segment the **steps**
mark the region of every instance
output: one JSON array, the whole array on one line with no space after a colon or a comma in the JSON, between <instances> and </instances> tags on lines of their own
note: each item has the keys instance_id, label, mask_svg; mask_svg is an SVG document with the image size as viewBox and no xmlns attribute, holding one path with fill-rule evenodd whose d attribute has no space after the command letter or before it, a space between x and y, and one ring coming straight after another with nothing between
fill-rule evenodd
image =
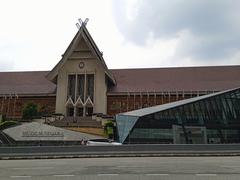
<instances>
[{"instance_id":1,"label":"steps","mask_svg":"<svg viewBox=\"0 0 240 180\"><path fill-rule=\"evenodd\" d=\"M54 121L55 122L53 122L49 124L55 126L60 127L87 127L98 128L102 128L101 122L96 121L91 118L93 117L64 117L63 119Z\"/></svg>"},{"instance_id":2,"label":"steps","mask_svg":"<svg viewBox=\"0 0 240 180\"><path fill-rule=\"evenodd\" d=\"M9 145L13 143L12 139L6 135L6 134L1 131L0 132L0 145Z\"/></svg>"}]
</instances>

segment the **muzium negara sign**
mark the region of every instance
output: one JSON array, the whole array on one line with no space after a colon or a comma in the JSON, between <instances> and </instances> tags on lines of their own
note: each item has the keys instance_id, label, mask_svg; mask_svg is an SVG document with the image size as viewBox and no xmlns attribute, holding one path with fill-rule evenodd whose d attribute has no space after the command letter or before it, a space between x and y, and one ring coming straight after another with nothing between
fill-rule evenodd
<instances>
[{"instance_id":1,"label":"muzium negara sign","mask_svg":"<svg viewBox=\"0 0 240 180\"><path fill-rule=\"evenodd\" d=\"M22 137L63 137L64 135L64 133L59 131L22 131Z\"/></svg>"},{"instance_id":2,"label":"muzium negara sign","mask_svg":"<svg viewBox=\"0 0 240 180\"><path fill-rule=\"evenodd\" d=\"M97 136L96 136L79 132L76 132L65 129L52 126L49 125L36 122L33 122L29 123L24 123L20 125L5 129L4 132L5 133L16 141L37 141L35 142L42 141L80 141L82 140L97 139L101 137Z\"/></svg>"}]
</instances>

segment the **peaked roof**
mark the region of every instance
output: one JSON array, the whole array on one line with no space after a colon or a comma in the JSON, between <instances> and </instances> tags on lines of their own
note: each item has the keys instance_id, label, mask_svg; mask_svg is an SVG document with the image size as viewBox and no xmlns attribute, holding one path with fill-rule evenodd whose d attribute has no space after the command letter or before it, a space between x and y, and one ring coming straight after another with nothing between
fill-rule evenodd
<instances>
[{"instance_id":1,"label":"peaked roof","mask_svg":"<svg viewBox=\"0 0 240 180\"><path fill-rule=\"evenodd\" d=\"M158 92L181 91L220 91L233 88L240 87L240 65L233 65L231 66L213 66L191 67L181 67L159 68L154 68L132 69L115 69L111 70L117 82L117 85L111 87L108 92L110 93L131 92Z\"/></svg>"},{"instance_id":2,"label":"peaked roof","mask_svg":"<svg viewBox=\"0 0 240 180\"><path fill-rule=\"evenodd\" d=\"M240 66L216 66L210 67L207 66L203 67L189 67L167 68L158 68L136 69L120 69L110 70L117 82L117 85L113 86L108 90L108 94L115 94L133 92L137 93L142 92L171 92L178 91L182 92L199 91L221 91L238 87L240 87ZM44 77L50 72L48 71L35 71L31 72L0 72L0 96L12 94L25 95L51 95L55 94L56 85Z\"/></svg>"},{"instance_id":3,"label":"peaked roof","mask_svg":"<svg viewBox=\"0 0 240 180\"><path fill-rule=\"evenodd\" d=\"M64 53L61 60L57 63L55 67L46 75L47 79L53 82L55 82L59 70L64 64L70 56L74 49L77 45L79 41L83 38L89 47L96 57L102 64L104 68L105 72L105 73L110 80L115 86L116 82L113 75L112 74L109 70L102 56L102 54L98 48L96 44L88 31L84 23L82 23L81 28L80 26L79 30Z\"/></svg>"}]
</instances>

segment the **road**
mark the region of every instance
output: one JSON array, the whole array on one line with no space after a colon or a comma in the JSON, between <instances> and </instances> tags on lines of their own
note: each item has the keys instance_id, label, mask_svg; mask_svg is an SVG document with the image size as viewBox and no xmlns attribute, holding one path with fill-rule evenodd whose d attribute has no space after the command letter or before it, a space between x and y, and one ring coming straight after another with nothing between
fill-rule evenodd
<instances>
[{"instance_id":1,"label":"road","mask_svg":"<svg viewBox=\"0 0 240 180\"><path fill-rule=\"evenodd\" d=\"M0 160L0 180L17 179L15 180L30 179L43 180L64 179L75 180L79 179L88 180L105 180L109 179L120 180L163 180L215 180L240 180L240 157L145 157L139 158L96 158L62 159L25 160Z\"/></svg>"},{"instance_id":2,"label":"road","mask_svg":"<svg viewBox=\"0 0 240 180\"><path fill-rule=\"evenodd\" d=\"M147 157L154 156L210 156L208 155L217 156L224 156L229 155L236 156L236 155L240 156L240 144L197 144L140 144L142 145L128 144L130 145L114 146L32 146L0 147L0 159L17 159L21 158L25 159L28 158L32 159L41 158L50 158L63 157L76 158L80 157L84 158L89 157L105 157L109 156L114 157L119 157L126 156L124 157L149 156Z\"/></svg>"}]
</instances>

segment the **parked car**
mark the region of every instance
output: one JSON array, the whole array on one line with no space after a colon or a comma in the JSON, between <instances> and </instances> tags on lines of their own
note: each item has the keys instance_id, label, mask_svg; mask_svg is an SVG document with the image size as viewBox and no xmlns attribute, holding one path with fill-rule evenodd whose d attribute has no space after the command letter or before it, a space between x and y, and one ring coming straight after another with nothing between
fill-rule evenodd
<instances>
[{"instance_id":1,"label":"parked car","mask_svg":"<svg viewBox=\"0 0 240 180\"><path fill-rule=\"evenodd\" d=\"M88 140L86 145L92 146L93 144L93 146L97 145L101 146L102 145L122 145L122 143L116 142L110 139L90 139L92 140Z\"/></svg>"}]
</instances>

